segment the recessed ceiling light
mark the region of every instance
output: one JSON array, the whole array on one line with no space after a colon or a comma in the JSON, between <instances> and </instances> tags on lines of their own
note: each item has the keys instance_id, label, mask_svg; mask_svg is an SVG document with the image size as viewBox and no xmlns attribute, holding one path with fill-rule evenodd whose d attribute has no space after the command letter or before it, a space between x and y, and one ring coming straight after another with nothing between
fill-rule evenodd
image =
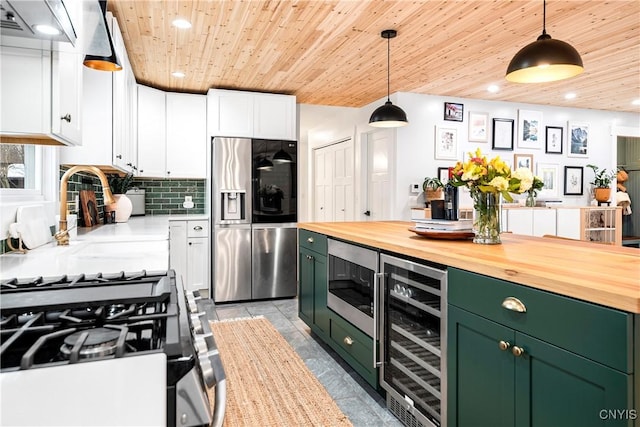
<instances>
[{"instance_id":1,"label":"recessed ceiling light","mask_svg":"<svg viewBox=\"0 0 640 427\"><path fill-rule=\"evenodd\" d=\"M564 94L566 95L564 96L566 100L576 99L574 98L576 98L576 94L574 93L566 93L568 94Z\"/></svg>"},{"instance_id":2,"label":"recessed ceiling light","mask_svg":"<svg viewBox=\"0 0 640 427\"><path fill-rule=\"evenodd\" d=\"M185 73L178 71L174 72L172 72L172 76L177 78L181 78L185 77Z\"/></svg>"},{"instance_id":3,"label":"recessed ceiling light","mask_svg":"<svg viewBox=\"0 0 640 427\"><path fill-rule=\"evenodd\" d=\"M640 105L640 99L636 99L632 101L632 105Z\"/></svg>"},{"instance_id":4,"label":"recessed ceiling light","mask_svg":"<svg viewBox=\"0 0 640 427\"><path fill-rule=\"evenodd\" d=\"M181 19L174 19L176 20L172 21L172 25L178 28L185 29L191 28L192 24L188 21L180 18Z\"/></svg>"},{"instance_id":5,"label":"recessed ceiling light","mask_svg":"<svg viewBox=\"0 0 640 427\"><path fill-rule=\"evenodd\" d=\"M495 85L490 85L487 87L487 91L489 91L491 93L497 93L499 90L500 89L499 86Z\"/></svg>"},{"instance_id":6,"label":"recessed ceiling light","mask_svg":"<svg viewBox=\"0 0 640 427\"><path fill-rule=\"evenodd\" d=\"M38 25L34 25L34 29L39 32L43 34L50 35L58 35L62 32L58 29L49 25L41 24L36 24Z\"/></svg>"}]
</instances>

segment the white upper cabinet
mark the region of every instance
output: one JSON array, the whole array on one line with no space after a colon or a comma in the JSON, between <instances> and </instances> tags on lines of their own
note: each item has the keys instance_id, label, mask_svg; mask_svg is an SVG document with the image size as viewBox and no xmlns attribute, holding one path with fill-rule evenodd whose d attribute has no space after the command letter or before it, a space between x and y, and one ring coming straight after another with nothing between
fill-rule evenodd
<instances>
[{"instance_id":1,"label":"white upper cabinet","mask_svg":"<svg viewBox=\"0 0 640 427\"><path fill-rule=\"evenodd\" d=\"M173 93L166 93L166 136L167 140L166 151L166 168L167 176L181 178L206 178L207 152L206 112L207 106L207 101L204 95Z\"/></svg>"},{"instance_id":2,"label":"white upper cabinet","mask_svg":"<svg viewBox=\"0 0 640 427\"><path fill-rule=\"evenodd\" d=\"M253 119L254 127L253 138L297 140L296 133L296 100L295 96L260 93L254 94L254 114Z\"/></svg>"},{"instance_id":3,"label":"white upper cabinet","mask_svg":"<svg viewBox=\"0 0 640 427\"><path fill-rule=\"evenodd\" d=\"M166 145L165 92L145 86L139 85L137 93L138 97L138 174L145 177L164 177L166 170Z\"/></svg>"},{"instance_id":4,"label":"white upper cabinet","mask_svg":"<svg viewBox=\"0 0 640 427\"><path fill-rule=\"evenodd\" d=\"M39 140L43 143L57 143L65 145L81 145L82 55L76 52L58 51L45 48L30 48L7 46L14 37L3 37L0 49L0 80L1 100L0 131L3 141L19 143L29 137L32 141ZM46 45L46 42L27 40L25 44Z\"/></svg>"},{"instance_id":5,"label":"white upper cabinet","mask_svg":"<svg viewBox=\"0 0 640 427\"><path fill-rule=\"evenodd\" d=\"M253 93L248 92L214 89L209 89L207 97L207 111L208 119L207 124L210 136L243 137L253 137Z\"/></svg>"},{"instance_id":6,"label":"white upper cabinet","mask_svg":"<svg viewBox=\"0 0 640 427\"><path fill-rule=\"evenodd\" d=\"M140 176L148 177L195 178L202 179L206 178L206 148L207 144L206 125L206 99L204 95L173 93L169 93L143 86L138 86L138 171Z\"/></svg>"},{"instance_id":7,"label":"white upper cabinet","mask_svg":"<svg viewBox=\"0 0 640 427\"><path fill-rule=\"evenodd\" d=\"M296 131L297 122L296 109L296 96L251 92L226 90L218 89L209 89L207 101L208 121L208 135L213 136L240 137L274 139L297 140Z\"/></svg>"},{"instance_id":8,"label":"white upper cabinet","mask_svg":"<svg viewBox=\"0 0 640 427\"><path fill-rule=\"evenodd\" d=\"M112 164L123 171L135 171L139 169L137 155L137 87L134 74L130 64L117 20L107 13L107 21L112 23L111 32L116 55L122 66L122 70L111 73L113 80L113 155Z\"/></svg>"},{"instance_id":9,"label":"white upper cabinet","mask_svg":"<svg viewBox=\"0 0 640 427\"><path fill-rule=\"evenodd\" d=\"M82 104L83 108L82 119L82 135L83 145L79 147L60 147L60 164L75 165L95 165L108 167L112 165L113 106L112 101L112 77L111 73L92 69L87 67L83 67L83 93Z\"/></svg>"}]
</instances>

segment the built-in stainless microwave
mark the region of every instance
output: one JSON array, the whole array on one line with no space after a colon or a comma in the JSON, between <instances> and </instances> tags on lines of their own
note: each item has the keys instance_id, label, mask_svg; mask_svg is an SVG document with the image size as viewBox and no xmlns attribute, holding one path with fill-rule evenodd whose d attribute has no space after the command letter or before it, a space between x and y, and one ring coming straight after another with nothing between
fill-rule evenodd
<instances>
[{"instance_id":1,"label":"built-in stainless microwave","mask_svg":"<svg viewBox=\"0 0 640 427\"><path fill-rule=\"evenodd\" d=\"M343 317L355 326L373 338L377 340L375 324L377 320L378 282L378 253L374 250L332 239L328 239L328 286L327 303L328 307Z\"/></svg>"}]
</instances>

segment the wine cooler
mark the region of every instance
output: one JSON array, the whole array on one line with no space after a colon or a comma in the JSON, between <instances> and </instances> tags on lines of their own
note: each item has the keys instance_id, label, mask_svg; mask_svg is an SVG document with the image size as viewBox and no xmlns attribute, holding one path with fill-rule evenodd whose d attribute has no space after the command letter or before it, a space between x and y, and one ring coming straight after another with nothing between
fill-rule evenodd
<instances>
[{"instance_id":1,"label":"wine cooler","mask_svg":"<svg viewBox=\"0 0 640 427\"><path fill-rule=\"evenodd\" d=\"M407 426L416 427L445 426L446 400L446 312L447 276L446 267L440 265L419 263L381 254L380 259L381 273L384 278L384 286L381 294L381 304L383 308L383 326L381 332L381 384L387 393L387 405L390 411Z\"/></svg>"}]
</instances>

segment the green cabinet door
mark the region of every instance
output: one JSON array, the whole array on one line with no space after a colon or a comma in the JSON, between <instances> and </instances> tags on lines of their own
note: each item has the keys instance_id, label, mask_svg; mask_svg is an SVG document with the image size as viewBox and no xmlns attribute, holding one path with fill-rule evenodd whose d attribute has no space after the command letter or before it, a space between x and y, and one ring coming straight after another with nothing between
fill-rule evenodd
<instances>
[{"instance_id":1,"label":"green cabinet door","mask_svg":"<svg viewBox=\"0 0 640 427\"><path fill-rule=\"evenodd\" d=\"M299 290L298 294L299 312L299 316L305 323L311 327L313 323L314 299L314 252L311 251L303 247L299 247Z\"/></svg>"},{"instance_id":2,"label":"green cabinet door","mask_svg":"<svg viewBox=\"0 0 640 427\"><path fill-rule=\"evenodd\" d=\"M513 330L481 317L450 305L448 305L448 332L447 369L448 393L447 414L449 426L470 427L513 427L515 399L515 373L514 369L515 359L509 349L501 350L500 341L511 347L516 335Z\"/></svg>"},{"instance_id":3,"label":"green cabinet door","mask_svg":"<svg viewBox=\"0 0 640 427\"><path fill-rule=\"evenodd\" d=\"M327 257L305 248L301 246L299 249L299 316L313 331L326 338L329 332L329 314L327 306Z\"/></svg>"},{"instance_id":4,"label":"green cabinet door","mask_svg":"<svg viewBox=\"0 0 640 427\"><path fill-rule=\"evenodd\" d=\"M314 270L313 274L314 288L314 312L313 323L317 328L316 333L328 335L330 329L329 310L327 306L327 289L328 285L327 272L327 256L316 254L314 258Z\"/></svg>"},{"instance_id":5,"label":"green cabinet door","mask_svg":"<svg viewBox=\"0 0 640 427\"><path fill-rule=\"evenodd\" d=\"M615 370L593 361L521 333L516 333L515 345L524 350L521 356L515 358L516 409L515 414L515 427L539 427L558 426L567 427L624 426L633 425L632 414L614 411L632 408L631 395L633 376Z\"/></svg>"}]
</instances>

